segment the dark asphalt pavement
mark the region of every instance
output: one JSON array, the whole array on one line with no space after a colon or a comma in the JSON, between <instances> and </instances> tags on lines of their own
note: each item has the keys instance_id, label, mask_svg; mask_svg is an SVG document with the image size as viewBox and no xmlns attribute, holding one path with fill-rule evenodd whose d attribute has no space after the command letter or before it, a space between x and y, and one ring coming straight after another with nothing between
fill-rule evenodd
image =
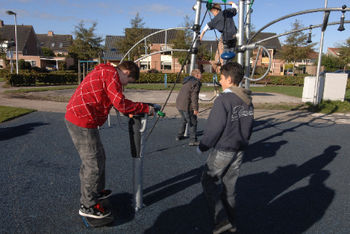
<instances>
[{"instance_id":1,"label":"dark asphalt pavement","mask_svg":"<svg viewBox=\"0 0 350 234\"><path fill-rule=\"evenodd\" d=\"M107 187L112 189L114 194L110 199L116 220L112 226L95 229L86 229L78 213L79 203L79 170L80 160L63 122L64 113L35 112L28 115L0 124L0 153L1 157L0 172L0 233L203 233L210 233L207 210L200 183L201 167L205 162L207 154L200 156L195 153L195 149L187 146L188 140L176 142L177 119L164 119L159 122L147 143L144 164L144 202L146 207L136 214L131 209L132 186L132 160L130 155L127 122L125 116L119 123L116 116L112 116L112 127L105 126L100 129L107 156ZM336 124L329 120L314 119L309 122L298 122L298 116L291 116L283 121L276 119L272 115L263 119L257 119L252 137L250 146L241 169L241 175L237 183L237 214L238 226L242 233L323 233L350 233L350 178L349 139L350 125ZM199 130L203 130L205 120L199 120Z\"/></svg>"}]
</instances>

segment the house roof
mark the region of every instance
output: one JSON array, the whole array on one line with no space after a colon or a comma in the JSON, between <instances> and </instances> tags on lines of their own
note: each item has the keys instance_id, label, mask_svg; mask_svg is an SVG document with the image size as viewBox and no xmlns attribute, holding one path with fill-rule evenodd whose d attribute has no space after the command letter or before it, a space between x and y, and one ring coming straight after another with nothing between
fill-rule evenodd
<instances>
[{"instance_id":1,"label":"house roof","mask_svg":"<svg viewBox=\"0 0 350 234\"><path fill-rule=\"evenodd\" d=\"M262 45L268 49L274 49L279 50L281 49L281 45L279 39L277 38L273 38L273 39L266 41L265 41L260 44ZM253 42L256 42L261 40L264 39L277 35L276 33L262 32L260 32L253 40Z\"/></svg>"},{"instance_id":2,"label":"house roof","mask_svg":"<svg viewBox=\"0 0 350 234\"><path fill-rule=\"evenodd\" d=\"M107 35L105 41L105 46L103 59L110 60L121 60L123 56L123 54L118 51L116 47L116 44L125 37L123 36L117 36Z\"/></svg>"},{"instance_id":3,"label":"house roof","mask_svg":"<svg viewBox=\"0 0 350 234\"><path fill-rule=\"evenodd\" d=\"M327 55L328 54L335 56L339 56L339 48L334 48L328 47L327 51Z\"/></svg>"},{"instance_id":4,"label":"house roof","mask_svg":"<svg viewBox=\"0 0 350 234\"><path fill-rule=\"evenodd\" d=\"M208 41L202 40L200 43L200 45L204 46L208 51L213 51L215 53L218 47L218 42L215 40L206 40Z\"/></svg>"},{"instance_id":5,"label":"house roof","mask_svg":"<svg viewBox=\"0 0 350 234\"><path fill-rule=\"evenodd\" d=\"M107 35L105 39L104 59L109 60L121 60L124 55L117 50L116 45L119 41L125 38L125 36L119 36ZM161 32L161 33L156 34L147 39L148 42L156 44L164 44L165 42L165 32ZM144 29L139 29L140 31L142 30L142 35L146 36L161 30L163 29L142 28ZM167 32L167 43L170 43L176 36L176 34L178 30L170 30L168 31ZM126 28L125 31L127 33L132 29L130 28Z\"/></svg>"},{"instance_id":6,"label":"house roof","mask_svg":"<svg viewBox=\"0 0 350 234\"><path fill-rule=\"evenodd\" d=\"M48 34L37 34L38 41L41 48L44 47L49 48L54 51L57 51L68 52L69 45L70 46L71 46L73 42L73 38L72 35L65 35L53 34L53 32L49 32Z\"/></svg>"},{"instance_id":7,"label":"house roof","mask_svg":"<svg viewBox=\"0 0 350 234\"><path fill-rule=\"evenodd\" d=\"M33 31L35 35L34 28L30 25L17 25L17 40L18 46L17 46L19 53L22 52L29 38L31 32ZM0 36L1 40L6 40L11 41L11 40L15 41L15 26L13 25L2 25L0 28ZM10 46L8 50L15 51L16 46L15 45L11 47Z\"/></svg>"},{"instance_id":8,"label":"house roof","mask_svg":"<svg viewBox=\"0 0 350 234\"><path fill-rule=\"evenodd\" d=\"M147 41L152 43L161 44L165 43L165 30L164 32L158 33L154 35L147 39ZM142 35L146 36L161 30L163 30L163 29L145 28L141 28L143 29L138 29L141 31ZM168 30L166 33L167 43L176 38L177 31L180 31L178 30ZM128 33L133 28L126 28L124 33Z\"/></svg>"}]
</instances>

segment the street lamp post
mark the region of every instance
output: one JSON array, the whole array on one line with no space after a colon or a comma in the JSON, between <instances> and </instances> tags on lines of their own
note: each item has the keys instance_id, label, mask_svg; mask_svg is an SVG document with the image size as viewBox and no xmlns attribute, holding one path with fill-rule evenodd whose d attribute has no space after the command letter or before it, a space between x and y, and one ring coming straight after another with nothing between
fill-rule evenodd
<instances>
[{"instance_id":1,"label":"street lamp post","mask_svg":"<svg viewBox=\"0 0 350 234\"><path fill-rule=\"evenodd\" d=\"M16 13L12 11L7 11L5 12L9 15L14 15L15 25L15 40L16 56L16 73L17 75L19 70L18 65L18 46L17 31L17 24Z\"/></svg>"}]
</instances>

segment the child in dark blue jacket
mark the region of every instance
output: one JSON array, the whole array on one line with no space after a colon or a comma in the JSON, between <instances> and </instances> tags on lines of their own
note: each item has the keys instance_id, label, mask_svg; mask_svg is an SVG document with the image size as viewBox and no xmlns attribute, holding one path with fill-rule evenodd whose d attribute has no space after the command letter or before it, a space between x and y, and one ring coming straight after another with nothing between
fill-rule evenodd
<instances>
[{"instance_id":1,"label":"child in dark blue jacket","mask_svg":"<svg viewBox=\"0 0 350 234\"><path fill-rule=\"evenodd\" d=\"M217 97L207 120L206 127L204 134L197 149L199 154L212 148L214 149L209 153L208 159L203 172L202 179L203 190L207 200L210 213L213 219L214 233L219 233L227 231L235 232L235 186L239 173L239 169L241 164L245 149L248 145L252 130L254 116L254 110L250 95L250 91L238 86L243 79L244 71L240 64L234 62L230 62L222 66L220 82L222 86L223 92Z\"/></svg>"}]
</instances>

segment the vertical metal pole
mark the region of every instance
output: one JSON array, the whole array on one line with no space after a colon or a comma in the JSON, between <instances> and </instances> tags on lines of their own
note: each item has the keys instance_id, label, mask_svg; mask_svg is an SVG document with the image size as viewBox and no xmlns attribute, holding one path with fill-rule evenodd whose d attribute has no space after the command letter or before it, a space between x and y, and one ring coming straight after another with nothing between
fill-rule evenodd
<instances>
[{"instance_id":1,"label":"vertical metal pole","mask_svg":"<svg viewBox=\"0 0 350 234\"><path fill-rule=\"evenodd\" d=\"M315 105L319 104L321 99L320 96L320 78L319 78L321 63L322 59L322 55L324 40L324 32L326 32L322 30L321 33L320 43L318 60L317 71L315 85L314 91L313 104ZM328 0L325 0L325 8L327 8L328 2ZM324 16L325 18L326 13L325 11Z\"/></svg>"},{"instance_id":2,"label":"vertical metal pole","mask_svg":"<svg viewBox=\"0 0 350 234\"><path fill-rule=\"evenodd\" d=\"M165 50L167 50L167 31L165 31Z\"/></svg>"},{"instance_id":3,"label":"vertical metal pole","mask_svg":"<svg viewBox=\"0 0 350 234\"><path fill-rule=\"evenodd\" d=\"M83 62L83 74L82 72L83 76L82 79L86 78L85 77L86 72L85 74L86 71L85 62Z\"/></svg>"},{"instance_id":4,"label":"vertical metal pole","mask_svg":"<svg viewBox=\"0 0 350 234\"><path fill-rule=\"evenodd\" d=\"M194 42L193 47L191 52L191 56L190 69L189 73L191 73L193 69L195 69L196 62L196 58L197 56L193 51L197 49L198 45L198 40L197 40L199 32L196 29L193 34L193 38L192 43ZM197 0L196 3L196 8L195 25L199 25L200 23L201 5L201 0Z\"/></svg>"},{"instance_id":5,"label":"vertical metal pole","mask_svg":"<svg viewBox=\"0 0 350 234\"><path fill-rule=\"evenodd\" d=\"M16 51L16 74L20 73L19 72L18 61L18 44L17 29L17 21L16 14L14 14L15 24L15 39L16 47L15 45Z\"/></svg>"},{"instance_id":6,"label":"vertical metal pole","mask_svg":"<svg viewBox=\"0 0 350 234\"><path fill-rule=\"evenodd\" d=\"M133 172L134 170L133 179L133 193L134 197L133 201L134 209L136 212L143 208L143 203L143 158L139 157L141 158L133 158Z\"/></svg>"},{"instance_id":7,"label":"vertical metal pole","mask_svg":"<svg viewBox=\"0 0 350 234\"><path fill-rule=\"evenodd\" d=\"M244 37L244 4L245 0L240 0L239 3L239 7L238 11L239 17L238 26L238 30L237 34L238 38L238 48L239 48L243 45ZM244 64L243 56L243 52L241 51L239 51L237 57L237 62L243 66Z\"/></svg>"},{"instance_id":8,"label":"vertical metal pole","mask_svg":"<svg viewBox=\"0 0 350 234\"><path fill-rule=\"evenodd\" d=\"M136 212L143 208L143 157L144 153L145 141L144 137L146 128L147 126L147 115L144 116L146 117L141 118L141 126L139 130L140 134L140 142L139 153L138 157L134 157L133 160L133 202L134 208Z\"/></svg>"},{"instance_id":9,"label":"vertical metal pole","mask_svg":"<svg viewBox=\"0 0 350 234\"><path fill-rule=\"evenodd\" d=\"M184 137L188 137L189 135L189 125L190 124L186 123L186 129L185 127Z\"/></svg>"},{"instance_id":10,"label":"vertical metal pole","mask_svg":"<svg viewBox=\"0 0 350 234\"><path fill-rule=\"evenodd\" d=\"M148 53L147 40L146 38L144 42L145 51L145 55L149 54Z\"/></svg>"},{"instance_id":11,"label":"vertical metal pole","mask_svg":"<svg viewBox=\"0 0 350 234\"><path fill-rule=\"evenodd\" d=\"M78 64L78 84L82 83L81 82L81 63L79 59Z\"/></svg>"},{"instance_id":12,"label":"vertical metal pole","mask_svg":"<svg viewBox=\"0 0 350 234\"><path fill-rule=\"evenodd\" d=\"M246 38L248 39L250 38L251 22L251 7L250 9L251 0L247 0L246 5L246 13L247 11L246 22L245 30ZM250 50L246 50L245 55L245 76L248 77L249 77L250 73L250 58L251 52ZM250 89L250 80L246 79L245 80L245 89Z\"/></svg>"}]
</instances>

